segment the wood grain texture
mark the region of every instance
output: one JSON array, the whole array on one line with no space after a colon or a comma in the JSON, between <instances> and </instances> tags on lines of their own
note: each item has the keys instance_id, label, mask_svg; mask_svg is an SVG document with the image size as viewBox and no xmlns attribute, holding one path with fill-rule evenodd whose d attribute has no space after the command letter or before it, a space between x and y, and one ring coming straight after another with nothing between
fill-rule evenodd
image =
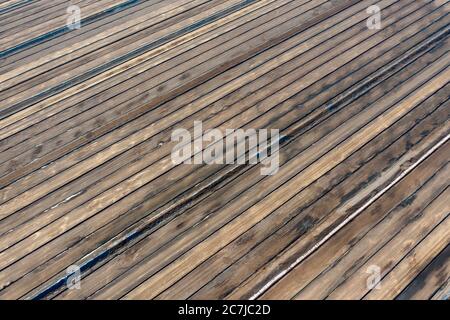
<instances>
[{"instance_id":1,"label":"wood grain texture","mask_svg":"<svg viewBox=\"0 0 450 320\"><path fill-rule=\"evenodd\" d=\"M450 103L450 2L443 0L173 0L31 1L9 0L0 3L0 299L447 299L449 292L449 243L448 222ZM273 176L261 176L261 164L174 165L170 156L177 142L171 140L172 131L184 127L197 142L200 138L194 130L194 121L202 121L204 129L280 129L279 171ZM382 9L382 29L368 29L366 9L375 3ZM67 6L78 5L81 11L81 29L67 29ZM68 266L80 266L82 275L80 291L67 288ZM379 266L381 280L377 288L367 287L370 266Z\"/></svg>"}]
</instances>

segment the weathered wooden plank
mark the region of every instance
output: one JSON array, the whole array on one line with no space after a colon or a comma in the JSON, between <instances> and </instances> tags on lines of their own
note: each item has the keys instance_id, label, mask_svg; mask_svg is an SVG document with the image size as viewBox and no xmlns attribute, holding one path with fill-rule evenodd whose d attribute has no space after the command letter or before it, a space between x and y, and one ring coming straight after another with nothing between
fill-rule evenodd
<instances>
[{"instance_id":1,"label":"weathered wooden plank","mask_svg":"<svg viewBox=\"0 0 450 320\"><path fill-rule=\"evenodd\" d=\"M191 214L189 214L177 217L173 222L170 222L174 227L170 229L163 227L164 230L158 230L158 234L151 237L158 241L165 241L162 239L169 237L174 237L179 232L186 230L187 226L194 225L200 220ZM227 197L221 196L218 200L216 197L213 201L217 203L212 206L216 211L221 202L223 204L228 203L228 201L248 188L248 182L253 180L259 176L257 175L246 175L241 178L240 176L234 183L241 188L234 189L227 188L221 192ZM124 269L124 262L128 267L132 264L134 259L137 259L137 251L133 248L133 260L120 259L120 270ZM115 264L111 262L111 265L107 272L101 272L97 274L100 277L104 277L108 278L113 274L112 270ZM140 249L148 254L149 250L153 250L157 247L153 241L152 244ZM202 211L209 214L211 209L206 206L206 200L202 202ZM94 274L93 278L97 279L92 282L95 285L100 285L105 282L105 280L99 281ZM302 143L307 143L308 139L307 136L301 136ZM405 75L414 73L414 69L407 72L405 70ZM288 149L284 149L283 153L288 154L290 148L286 147ZM182 229L175 228L176 225L183 225ZM267 233L275 227L270 224L272 228L267 229ZM395 80L400 82L402 77L396 78ZM283 165L287 159L283 159L281 164ZM382 95L384 91L380 91L379 94ZM72 292L69 294L76 294L78 293ZM87 284L83 287L87 289ZM408 119L411 123L414 121ZM394 86L393 84L386 87ZM318 131L319 127L314 130ZM346 112L348 117L348 111L344 111ZM435 117L443 117L437 115ZM210 271L210 269L206 268Z\"/></svg>"},{"instance_id":2,"label":"weathered wooden plank","mask_svg":"<svg viewBox=\"0 0 450 320\"><path fill-rule=\"evenodd\" d=\"M444 202L447 203L448 196L440 205L440 207L436 209L435 213L446 212L447 218L440 224L420 243L412 250L408 254L397 266L383 278L384 289L380 290L373 290L366 295L363 299L374 299L378 300L383 299L392 299L403 290L406 286L432 259L435 256L449 244L450 240L450 220L448 216L450 212L449 207L445 207Z\"/></svg>"},{"instance_id":3,"label":"weathered wooden plank","mask_svg":"<svg viewBox=\"0 0 450 320\"><path fill-rule=\"evenodd\" d=\"M320 187L312 185L302 193L308 192L308 196L299 195L274 213L257 227L235 240L231 246L216 256L212 256L209 261L172 287L159 298L186 298L195 292L191 298L196 299L215 298L221 298L226 296L227 291L238 285L241 281L249 276L260 266L272 258L286 247L306 233L329 212L328 205L332 208L334 204L325 190L328 188L337 193L334 197L340 196L335 201L343 203L350 197L356 195L359 189L369 188L376 180L373 176L374 169L380 172L386 171L390 160L390 165L394 165L395 161L382 153L376 156L379 164L387 166L382 169L367 161L353 157L353 162L357 159L365 166L359 172L354 172L351 177L337 186L331 186L325 182L329 179L333 181L343 179L349 174L346 170L355 170L359 167L355 163L348 164L344 162L341 170L333 169L344 176L343 177L331 175L321 183ZM204 285L204 281L216 274L215 268L223 271L210 283ZM396 150L395 146L407 143L400 141L386 151L403 153L402 148ZM236 256L244 248L252 248L244 257ZM229 267L229 260L239 258L236 264ZM264 239L264 236L258 237L259 233L270 235L268 239ZM279 294L288 294L287 290L277 290ZM290 217L290 212L298 212L298 216ZM408 157L400 157L401 161L407 161ZM192 287L198 289L202 288L198 292L192 291ZM276 230L278 225L282 226L281 230ZM420 131L418 127L417 134L420 138ZM407 140L412 137L401 137ZM370 150L370 143L366 149ZM318 202L314 203L315 196ZM262 244L257 243L263 240ZM345 173L340 173L343 169Z\"/></svg>"},{"instance_id":4,"label":"weathered wooden plank","mask_svg":"<svg viewBox=\"0 0 450 320\"><path fill-rule=\"evenodd\" d=\"M408 286L396 299L401 300L423 300L432 298L440 288L445 285L450 276L450 246L447 246L444 250L437 255L433 260Z\"/></svg>"},{"instance_id":5,"label":"weathered wooden plank","mask_svg":"<svg viewBox=\"0 0 450 320\"><path fill-rule=\"evenodd\" d=\"M273 193L269 196L228 224L167 267L143 282L127 294L124 298L149 298L154 297L208 258L205 253L216 252L270 213L271 209L287 201L298 188L306 185L324 174L364 144L366 139L375 137L381 130L387 127L406 113L427 94L428 90L432 92L440 87L443 81L448 75L445 70L441 75L431 81L418 93L411 96L362 129L340 145L338 153L330 152L307 168L302 173L283 185L282 192ZM281 170L285 172L292 169L292 165L298 168L299 162L294 161ZM121 287L116 285L110 288L116 290ZM277 178L284 175L280 172ZM300 157L295 160L305 160ZM131 286L128 281L126 287ZM143 277L141 272L138 277Z\"/></svg>"},{"instance_id":6,"label":"weathered wooden plank","mask_svg":"<svg viewBox=\"0 0 450 320\"><path fill-rule=\"evenodd\" d=\"M442 178L448 174L448 170L436 175L434 171L440 168L426 161L421 167L410 173L409 177L397 185L342 230L319 250L297 267L275 286L270 289L262 298L267 299L275 298L316 299L324 299L350 274L406 226L419 217L423 209L446 188L447 184ZM411 181L418 181L419 176L425 178L417 191L413 189L418 186ZM428 175L422 176L418 171L423 170ZM372 275L365 270L367 278Z\"/></svg>"},{"instance_id":7,"label":"weathered wooden plank","mask_svg":"<svg viewBox=\"0 0 450 320\"><path fill-rule=\"evenodd\" d=\"M449 77L450 2L442 0L362 0L260 0L229 0L73 1L95 17L79 30L65 32L66 1L0 1L2 43L12 45L0 52L0 154L0 298L5 299L53 298L62 299L136 298L177 299L295 298L444 298L448 291L447 274L435 266L442 264L449 241L444 197L448 191ZM281 130L280 170L275 176L260 176L260 165L172 165L172 130L182 127L193 133L193 121L203 121L203 128L274 128ZM361 271L376 259L382 262L383 291L365 288ZM68 265L82 265L83 285L80 291L65 290ZM366 8L374 3L382 7L382 30L368 30Z\"/></svg>"},{"instance_id":8,"label":"weathered wooden plank","mask_svg":"<svg viewBox=\"0 0 450 320\"><path fill-rule=\"evenodd\" d=\"M435 230L441 230L443 224L445 225L449 211L445 203L445 196L448 196L448 190L444 193L426 209L422 215L419 215L417 219L390 241L380 250L359 268L328 296L332 299L362 298L366 296L368 292L376 292L381 295L396 295L399 293L390 286L402 286L402 275L398 274L398 279L385 280L385 275L389 273L393 268L398 270L396 266L398 260L402 266L401 261L405 255L409 255L410 250L414 250L414 248L424 237L429 238L428 232L432 235L436 225L440 225ZM371 290L367 286L367 273L363 274L369 265L377 265L381 270L381 288ZM448 242L448 231L437 235L444 236L443 240ZM345 293L344 291L350 287L355 291ZM411 269L412 273L419 271ZM381 258L385 259L383 262L379 260ZM434 246L429 246L430 251Z\"/></svg>"}]
</instances>

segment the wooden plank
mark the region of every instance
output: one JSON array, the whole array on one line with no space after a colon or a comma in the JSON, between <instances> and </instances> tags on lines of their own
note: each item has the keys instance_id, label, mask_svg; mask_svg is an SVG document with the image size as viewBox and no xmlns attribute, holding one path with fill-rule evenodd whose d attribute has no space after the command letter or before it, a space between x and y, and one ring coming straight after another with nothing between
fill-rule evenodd
<instances>
[{"instance_id":1,"label":"wooden plank","mask_svg":"<svg viewBox=\"0 0 450 320\"><path fill-rule=\"evenodd\" d=\"M16 192L20 190L20 189L17 188L17 185L16 185L14 190L16 190ZM7 190L7 189L6 188L6 190Z\"/></svg>"},{"instance_id":2,"label":"wooden plank","mask_svg":"<svg viewBox=\"0 0 450 320\"><path fill-rule=\"evenodd\" d=\"M0 205L0 298L5 299L184 299L289 298L333 298L346 284L356 288L352 292L357 298L446 297L448 276L439 271L448 242L444 225L446 213L442 198L448 192L449 84L450 2L442 0L342 0L212 0L139 0L71 1L92 13L80 30L65 32L66 1L0 2L3 42L11 46L0 52ZM169 138L174 129L185 128L199 141L193 122L203 121L203 129L258 128L281 130L279 169L274 176L261 176L261 165L173 165L171 155L175 143ZM360 288L360 272L373 258L391 261L382 267L384 292ZM83 278L82 291L66 290L67 266L80 265ZM383 29L368 30L366 8L375 3L383 9ZM398 248L394 253L386 249L392 245Z\"/></svg>"},{"instance_id":3,"label":"wooden plank","mask_svg":"<svg viewBox=\"0 0 450 320\"><path fill-rule=\"evenodd\" d=\"M52 52L57 51L65 46L70 47L73 45L73 41L80 41L96 34L94 32L102 32L106 27L113 28L114 21L120 25L125 17L131 18L135 24L127 24L122 30L117 33L113 33L113 35L126 35L130 31L127 27L139 25L138 21L140 16L140 11L151 5L155 10L161 7L161 0L150 0L119 12L115 14L93 22L86 25L82 28L78 30L71 30L73 32L65 33L56 38L48 39L48 41L42 42L33 47L25 48L23 50L5 58L5 62L0 68L0 72L10 71L35 60ZM98 41L93 42L99 45L107 43L112 40L107 34L104 34L104 38ZM181 0L164 0L169 8L171 2L176 1L180 4ZM83 46L71 52L78 52L83 51ZM49 71L49 68L44 68L45 71ZM160 11L161 14L166 11Z\"/></svg>"},{"instance_id":4,"label":"wooden plank","mask_svg":"<svg viewBox=\"0 0 450 320\"><path fill-rule=\"evenodd\" d=\"M215 27L219 27L219 31L222 30L221 32L226 32L233 28L234 24L229 22L239 17L245 15L247 19L250 18L247 14L248 12L252 12L253 8L255 11L259 6L263 7L269 1L263 1L256 4L245 9L246 10L241 10L221 20L213 25L208 25L208 28L212 29L211 31L206 33L207 34L202 35L200 39L193 34L190 34L189 37L185 37L186 41L180 41L180 39L175 40L172 45L174 50L169 51L164 48L168 47L170 50L170 46L166 46L160 47L153 51L149 57L153 58L148 61L148 57L143 56L135 60L131 70L124 74L119 73L113 78L105 82L104 80L102 83L102 87L100 87L103 91L107 88L106 85L110 85L118 84L126 80L131 78L130 72L134 75L139 74L137 79L133 81L129 81L123 84L124 88L128 89L135 86L141 82L148 77L146 73L150 67L154 67L163 62L171 60L170 61L170 65L165 67L167 68L159 71L159 73L149 74L150 78L151 76L155 77L161 74L161 71L169 70L176 66L181 62L185 61L187 53L186 54L178 59L170 60L179 54L187 51L191 57L194 57L199 53L188 49L194 48L197 49L196 47L203 43L205 41L212 43L209 40L213 39L222 33L217 32L213 32ZM127 44L133 47L139 48L139 45L145 44L145 41L149 42L153 37L155 41L155 35L148 35L148 31L146 29L147 36L142 39L131 37L131 40L136 40ZM114 43L115 53L116 55L121 52L126 52L123 48L122 42ZM228 48L224 42L223 44L223 39L216 39L215 44L221 43L224 47L223 50ZM98 99L100 98L108 101L108 97L106 97L104 93L101 97L97 96L96 104L98 104ZM246 24L242 27L250 28L251 29L254 24L247 21L248 24ZM72 105L65 101L64 110ZM184 43L182 42L190 41L189 45L183 46L179 45ZM104 52L108 52L111 48L107 47L102 50ZM75 65L79 67L76 59L71 64ZM205 56L203 60L196 59L199 61L204 61L209 58ZM84 91L82 97L89 97ZM159 29L165 25L161 26L158 23L157 27ZM89 91L100 89L95 87ZM82 101L82 99L78 98L74 101ZM120 93L120 87L115 89ZM190 64L191 68L195 61ZM205 46L202 47L206 47L206 52L209 47ZM215 47L213 46L209 46L210 49ZM164 57L161 56L161 53L164 53ZM241 23L245 23L245 19ZM232 32L229 36L233 36ZM238 43L237 41L233 41L234 43ZM56 109L59 105L55 105ZM88 107L83 107L85 110ZM80 109L75 111L80 112ZM203 51L197 50L201 53ZM154 80L152 81L153 85L154 85ZM101 105L96 108L102 107ZM65 65L64 68L68 68ZM68 101L73 101L72 99ZM91 95L94 93L90 93ZM28 121L31 119L27 119ZM235 26L238 27L239 25Z\"/></svg>"},{"instance_id":5,"label":"wooden plank","mask_svg":"<svg viewBox=\"0 0 450 320\"><path fill-rule=\"evenodd\" d=\"M391 299L403 289L413 277L415 277L421 269L429 263L433 257L439 253L450 241L450 219L448 218L444 221L434 230L397 265L387 276L383 278L385 288L377 291L373 290L364 297L364 299ZM443 209L442 206L436 212L441 212L446 209L448 214L450 212L448 207Z\"/></svg>"},{"instance_id":6,"label":"wooden plank","mask_svg":"<svg viewBox=\"0 0 450 320\"><path fill-rule=\"evenodd\" d=\"M206 206L206 201L202 202L202 210L206 214L211 212L212 208L218 210L218 205L227 203L237 195L249 188L248 183L257 178L258 176L254 174L250 175L245 174L245 176L239 178L234 183L238 188L230 189L232 188L227 188L222 192L226 197L221 195L220 199L214 199L215 204L211 207ZM179 232L186 230L187 226L194 225L201 219L197 218L191 214L187 215L178 217L172 222L173 228L169 229L163 226L163 230L158 230L157 235L152 235L152 239L159 241L161 241L169 236L174 237ZM133 249L133 260L128 260L124 258L118 259L122 262L117 263L117 268L120 264L120 270L126 269L122 263L126 263L127 266L134 262L134 259L137 259L137 253L136 249ZM149 250L154 250L157 246L156 242L149 242L149 244L141 248L142 252L148 254ZM103 272L97 273L97 276L109 278L113 273L112 270L115 266L112 262L111 265L107 272ZM99 281L94 274L93 281L94 286L106 282L103 280ZM301 140L305 143L309 140L307 136L301 136ZM289 155L292 147L285 150L286 155ZM179 224L183 226L182 229L175 228L175 226ZM282 160L281 166L289 159L287 158ZM330 124L324 124L324 127L330 127ZM401 81L401 78L396 78L396 81ZM348 116L349 111L345 110L346 115ZM319 132L320 127L314 129ZM69 294L76 294L74 291ZM83 287L87 289L87 284ZM196 214L200 213L198 209ZM410 74L413 74L412 69ZM210 271L212 269L206 268ZM407 75L410 72L406 72ZM267 230L269 233L270 229Z\"/></svg>"},{"instance_id":7,"label":"wooden plank","mask_svg":"<svg viewBox=\"0 0 450 320\"><path fill-rule=\"evenodd\" d=\"M431 299L434 300L448 300L450 296L450 277L443 286L435 293Z\"/></svg>"},{"instance_id":8,"label":"wooden plank","mask_svg":"<svg viewBox=\"0 0 450 320\"><path fill-rule=\"evenodd\" d=\"M12 26L26 23L32 21L41 16L41 14L49 14L55 10L58 6L66 0L62 0L48 1L39 0L37 1L30 1L27 5L15 7L17 8L7 13L2 13L2 19L0 22L0 26L2 26L1 34L7 30ZM75 4L83 0L75 0L74 3Z\"/></svg>"},{"instance_id":9,"label":"wooden plank","mask_svg":"<svg viewBox=\"0 0 450 320\"><path fill-rule=\"evenodd\" d=\"M146 39L130 43L130 48L127 52L123 47L118 46L123 44L116 43L119 49L103 54L98 58L102 61L95 64L84 58L85 65L78 65L77 71L78 78L83 77L86 82L85 87L94 79L96 83L106 77L101 73L106 73L106 76L111 76L114 72L122 72L128 69L136 63L136 59L128 59L126 52L129 54L130 49L141 47L143 43L156 42L161 38L162 34L172 33L171 30L187 29L199 22L210 16L217 10L223 11L228 8L233 6L239 4L239 0L216 0L209 2L202 0L205 4L203 8L195 8L193 17L186 13L187 18L163 30L158 30ZM23 77L15 77L13 82L4 83L6 89L13 84L19 84L16 88L20 91L12 97L7 91L2 112L2 118L5 118L6 111L10 110L19 111L27 107L43 100L48 103L60 101L55 97L47 98L59 93L56 97L65 94L63 90L79 84L77 80L72 76L67 79L67 75L63 74L66 78L60 76L55 79L51 78L42 84L32 87L28 90L29 99L24 99L22 91L27 88L19 82L23 81ZM117 59L121 60L120 64L108 66ZM38 71L33 69L33 76L39 75ZM55 90L55 86L57 88L61 87L62 89ZM26 76L31 77L28 73Z\"/></svg>"},{"instance_id":10,"label":"wooden plank","mask_svg":"<svg viewBox=\"0 0 450 320\"><path fill-rule=\"evenodd\" d=\"M397 273L398 279L392 279L393 275L389 276L389 280L385 278L386 274L390 274L391 269L398 270L395 261L400 261L399 266L404 266L404 262L400 262L405 256L409 257L413 254L416 244L425 236L424 242L434 238L432 230L440 231L445 226L448 220L447 216L449 212L448 207L444 204L445 198L439 197L425 212L426 219L421 216L413 223L391 240L380 250L359 268L337 288L329 295L329 299L345 299L355 297L363 298L368 298L373 295L371 292L381 297L383 295L396 295L400 292L393 290L392 286L398 287L402 287L402 275ZM382 279L380 285L380 289L375 289L371 291L367 286L365 280L363 287L361 282L363 279L367 280L367 274L363 275L363 271L370 265L380 266ZM440 235L438 231L438 236L444 236L442 241L448 241L448 231ZM352 287L356 291L344 293L344 289ZM382 262L378 259L383 256L386 260ZM411 275L418 271L411 268ZM427 249L434 250L433 245ZM447 192L442 196L449 196ZM405 262L410 261L407 257ZM411 251L411 255L407 252Z\"/></svg>"},{"instance_id":11,"label":"wooden plank","mask_svg":"<svg viewBox=\"0 0 450 320\"><path fill-rule=\"evenodd\" d=\"M148 2L150 5L155 4L152 8L154 10L152 15L145 17L141 17L136 21L131 21L122 16L113 26L109 25L105 28L101 28L100 32L94 29L85 34L83 28L75 34L82 34L82 39L78 38L68 44L65 43L47 50L45 55L41 52L37 52L37 54L26 59L19 64L7 64L1 68L2 74L0 78L1 83L17 76L29 70L37 68L62 56L66 56L66 59L73 57L72 53L77 52L86 47L94 43L104 44L106 42L101 40L107 38L112 34L123 34L119 32L124 31L126 35L129 31L128 28L137 25L141 25L144 19L158 16L162 19L168 18L191 7L184 4L188 1L178 0L168 0L170 3L162 5L159 1ZM148 22L150 25L161 20L157 19L153 19ZM194 6L201 2L200 1L193 1ZM6 62L10 60L16 61L7 57ZM104 21L99 21L100 25L104 24ZM63 59L60 63L68 62ZM148 8L144 4L143 8ZM19 54L22 59L24 57ZM112 20L116 17L111 17Z\"/></svg>"},{"instance_id":12,"label":"wooden plank","mask_svg":"<svg viewBox=\"0 0 450 320\"><path fill-rule=\"evenodd\" d=\"M195 292L190 298L197 299L206 299L210 298L219 299L225 297L228 291L241 282L278 253L312 229L315 224L325 216L327 205L332 206L330 195L323 191L326 195L316 190L326 190L327 187L340 192L337 201L343 201L357 192L351 188L352 184L356 190L366 188L376 180L371 175L375 169L371 163L365 163L364 160L353 157L365 164L361 172L354 172L351 178L337 186L329 186L326 181L344 179L349 174L346 170L341 174L337 167L334 171L343 175L342 177L331 175L320 181L320 187L314 184L307 188L303 193L308 192L308 196L299 195L274 213L257 227L235 240L231 246L216 256L212 256L202 267L197 269L158 298L186 298ZM388 158L383 153L377 156L381 165L388 166ZM236 256L244 248L252 249L244 257ZM351 164L352 171L356 164L343 162L341 171ZM204 285L204 279L211 279L212 275L216 276L212 282ZM229 260L239 258L236 264L229 266ZM262 232L267 238L255 236ZM282 294L288 294L288 291L278 290ZM302 213L293 217L291 212ZM225 270L218 274L214 269ZM406 161L409 157L405 157L400 161ZM276 230L278 225L282 226L280 230ZM318 202L314 203L315 196ZM370 144L366 147L369 151ZM394 145L390 150L395 150ZM400 139L399 144L403 144Z\"/></svg>"},{"instance_id":13,"label":"wooden plank","mask_svg":"<svg viewBox=\"0 0 450 320\"><path fill-rule=\"evenodd\" d=\"M59 27L65 26L67 19L66 14L57 18L37 25L33 27L23 29L9 36L3 37L0 40L0 50L3 51L19 45L38 36L47 31L50 32ZM96 1L91 4L87 3L86 7L82 6L82 10L89 13L86 18L107 10L121 4L116 0L104 0L100 1Z\"/></svg>"},{"instance_id":14,"label":"wooden plank","mask_svg":"<svg viewBox=\"0 0 450 320\"><path fill-rule=\"evenodd\" d=\"M363 145L366 139L375 137L381 128L386 129L392 121L398 119L405 111L406 104L410 107L415 105L428 90L440 87L435 81L439 82L447 76L446 70L442 75L429 82L419 94L413 95L383 115L379 117L369 125L357 133L340 145L338 154L330 152L307 168L299 175L284 185L281 192L273 193L262 201L225 226L216 233L181 257L173 263L152 277L146 280L127 294L124 298L153 298L167 288L206 259L205 253L216 252L270 213L270 209L280 205L290 198L299 187L305 186L327 172L331 168L343 160L359 147ZM292 166L298 167L299 163L293 160L283 171L293 169ZM110 288L115 291L120 287L116 285ZM129 281L125 286L129 288ZM138 277L143 277L141 272ZM284 175L280 173L277 177Z\"/></svg>"},{"instance_id":15,"label":"wooden plank","mask_svg":"<svg viewBox=\"0 0 450 320\"><path fill-rule=\"evenodd\" d=\"M292 259L292 256L298 257L298 250L304 246L305 242L291 247L271 262L270 265L261 270L246 281L242 286L235 290L231 297L247 297L256 293L264 286L264 282L269 278L270 279L279 273L278 266L290 265L292 260L296 262L297 258ZM325 220L315 231L308 234L309 242L322 234L327 234L329 229L338 222L342 221L346 215L346 211L342 210L340 214L336 214L330 219ZM402 101L399 105L401 105L412 97ZM383 121L384 117L380 120ZM307 244L308 240L305 240ZM390 111L397 109L395 108Z\"/></svg>"},{"instance_id":16,"label":"wooden plank","mask_svg":"<svg viewBox=\"0 0 450 320\"><path fill-rule=\"evenodd\" d=\"M443 251L436 256L433 260L408 286L396 299L401 300L422 300L429 299L435 295L436 291L439 291L440 288L445 285L450 276L450 246L447 246Z\"/></svg>"},{"instance_id":17,"label":"wooden plank","mask_svg":"<svg viewBox=\"0 0 450 320\"><path fill-rule=\"evenodd\" d=\"M223 59L225 56L225 54L221 54L223 55L218 57L218 62L223 61ZM160 95L161 95L161 92L158 92L157 88L154 88L155 94ZM272 33L273 34L280 31L277 29L271 31ZM233 55L233 52L228 52L228 56ZM102 131L103 133L108 132L107 128L104 128L106 129ZM94 133L90 134L94 137L95 137ZM255 44L257 39L252 42ZM188 65L186 64L187 67L189 67L192 65ZM10 129L12 128L8 128L8 131L12 130ZM147 95L151 97L150 93ZM278 26L281 28L284 26ZM244 61L247 58L243 58ZM264 38L262 34L261 36L263 38ZM210 65L209 65L210 68L212 66ZM182 74L179 76L182 77ZM202 64L205 65L205 63ZM9 119L12 117L8 118ZM29 123L29 118L28 121ZM201 61L203 61L202 59ZM130 63L132 63L131 61ZM208 64L206 65L208 66ZM225 67L224 65L223 67ZM149 108L148 106L147 108Z\"/></svg>"},{"instance_id":18,"label":"wooden plank","mask_svg":"<svg viewBox=\"0 0 450 320\"><path fill-rule=\"evenodd\" d=\"M30 1L20 0L10 0L8 1L2 1L2 3L0 5L0 12L1 14L5 14L5 13L17 10L17 8L21 8L20 7Z\"/></svg>"},{"instance_id":19,"label":"wooden plank","mask_svg":"<svg viewBox=\"0 0 450 320\"><path fill-rule=\"evenodd\" d=\"M315 253L297 267L261 297L265 299L279 299L292 298L304 300L311 299L324 299L350 274L363 263L389 240L420 215L421 211L446 188L446 183L439 180L446 174L436 175L434 171L440 169L435 166L425 168L429 162L425 162L421 167L412 172L410 176L392 189L337 234L332 241L328 242ZM419 176L424 178L424 184L419 186L419 190L414 190L418 184L412 184ZM421 175L417 170L425 170L426 176Z\"/></svg>"}]
</instances>

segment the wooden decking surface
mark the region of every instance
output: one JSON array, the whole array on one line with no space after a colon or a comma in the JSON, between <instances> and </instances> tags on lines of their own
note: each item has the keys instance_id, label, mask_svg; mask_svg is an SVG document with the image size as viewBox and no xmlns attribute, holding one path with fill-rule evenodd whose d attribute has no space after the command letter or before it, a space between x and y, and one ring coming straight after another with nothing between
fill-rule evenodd
<instances>
[{"instance_id":1,"label":"wooden decking surface","mask_svg":"<svg viewBox=\"0 0 450 320\"><path fill-rule=\"evenodd\" d=\"M450 167L449 163L450 145L450 1L444 0L111 0L2 0L0 10L0 299L448 299L450 292ZM285 136L280 147L280 171L272 176L261 176L260 165L173 165L170 156L175 144L170 137L175 128L193 128L194 121L203 121L203 128L277 128ZM376 4L382 9L382 29L369 30L367 7ZM66 28L68 5L78 5L81 10L81 29ZM67 288L69 266L81 267L80 290ZM379 284L374 287L367 284L379 270Z\"/></svg>"}]
</instances>

